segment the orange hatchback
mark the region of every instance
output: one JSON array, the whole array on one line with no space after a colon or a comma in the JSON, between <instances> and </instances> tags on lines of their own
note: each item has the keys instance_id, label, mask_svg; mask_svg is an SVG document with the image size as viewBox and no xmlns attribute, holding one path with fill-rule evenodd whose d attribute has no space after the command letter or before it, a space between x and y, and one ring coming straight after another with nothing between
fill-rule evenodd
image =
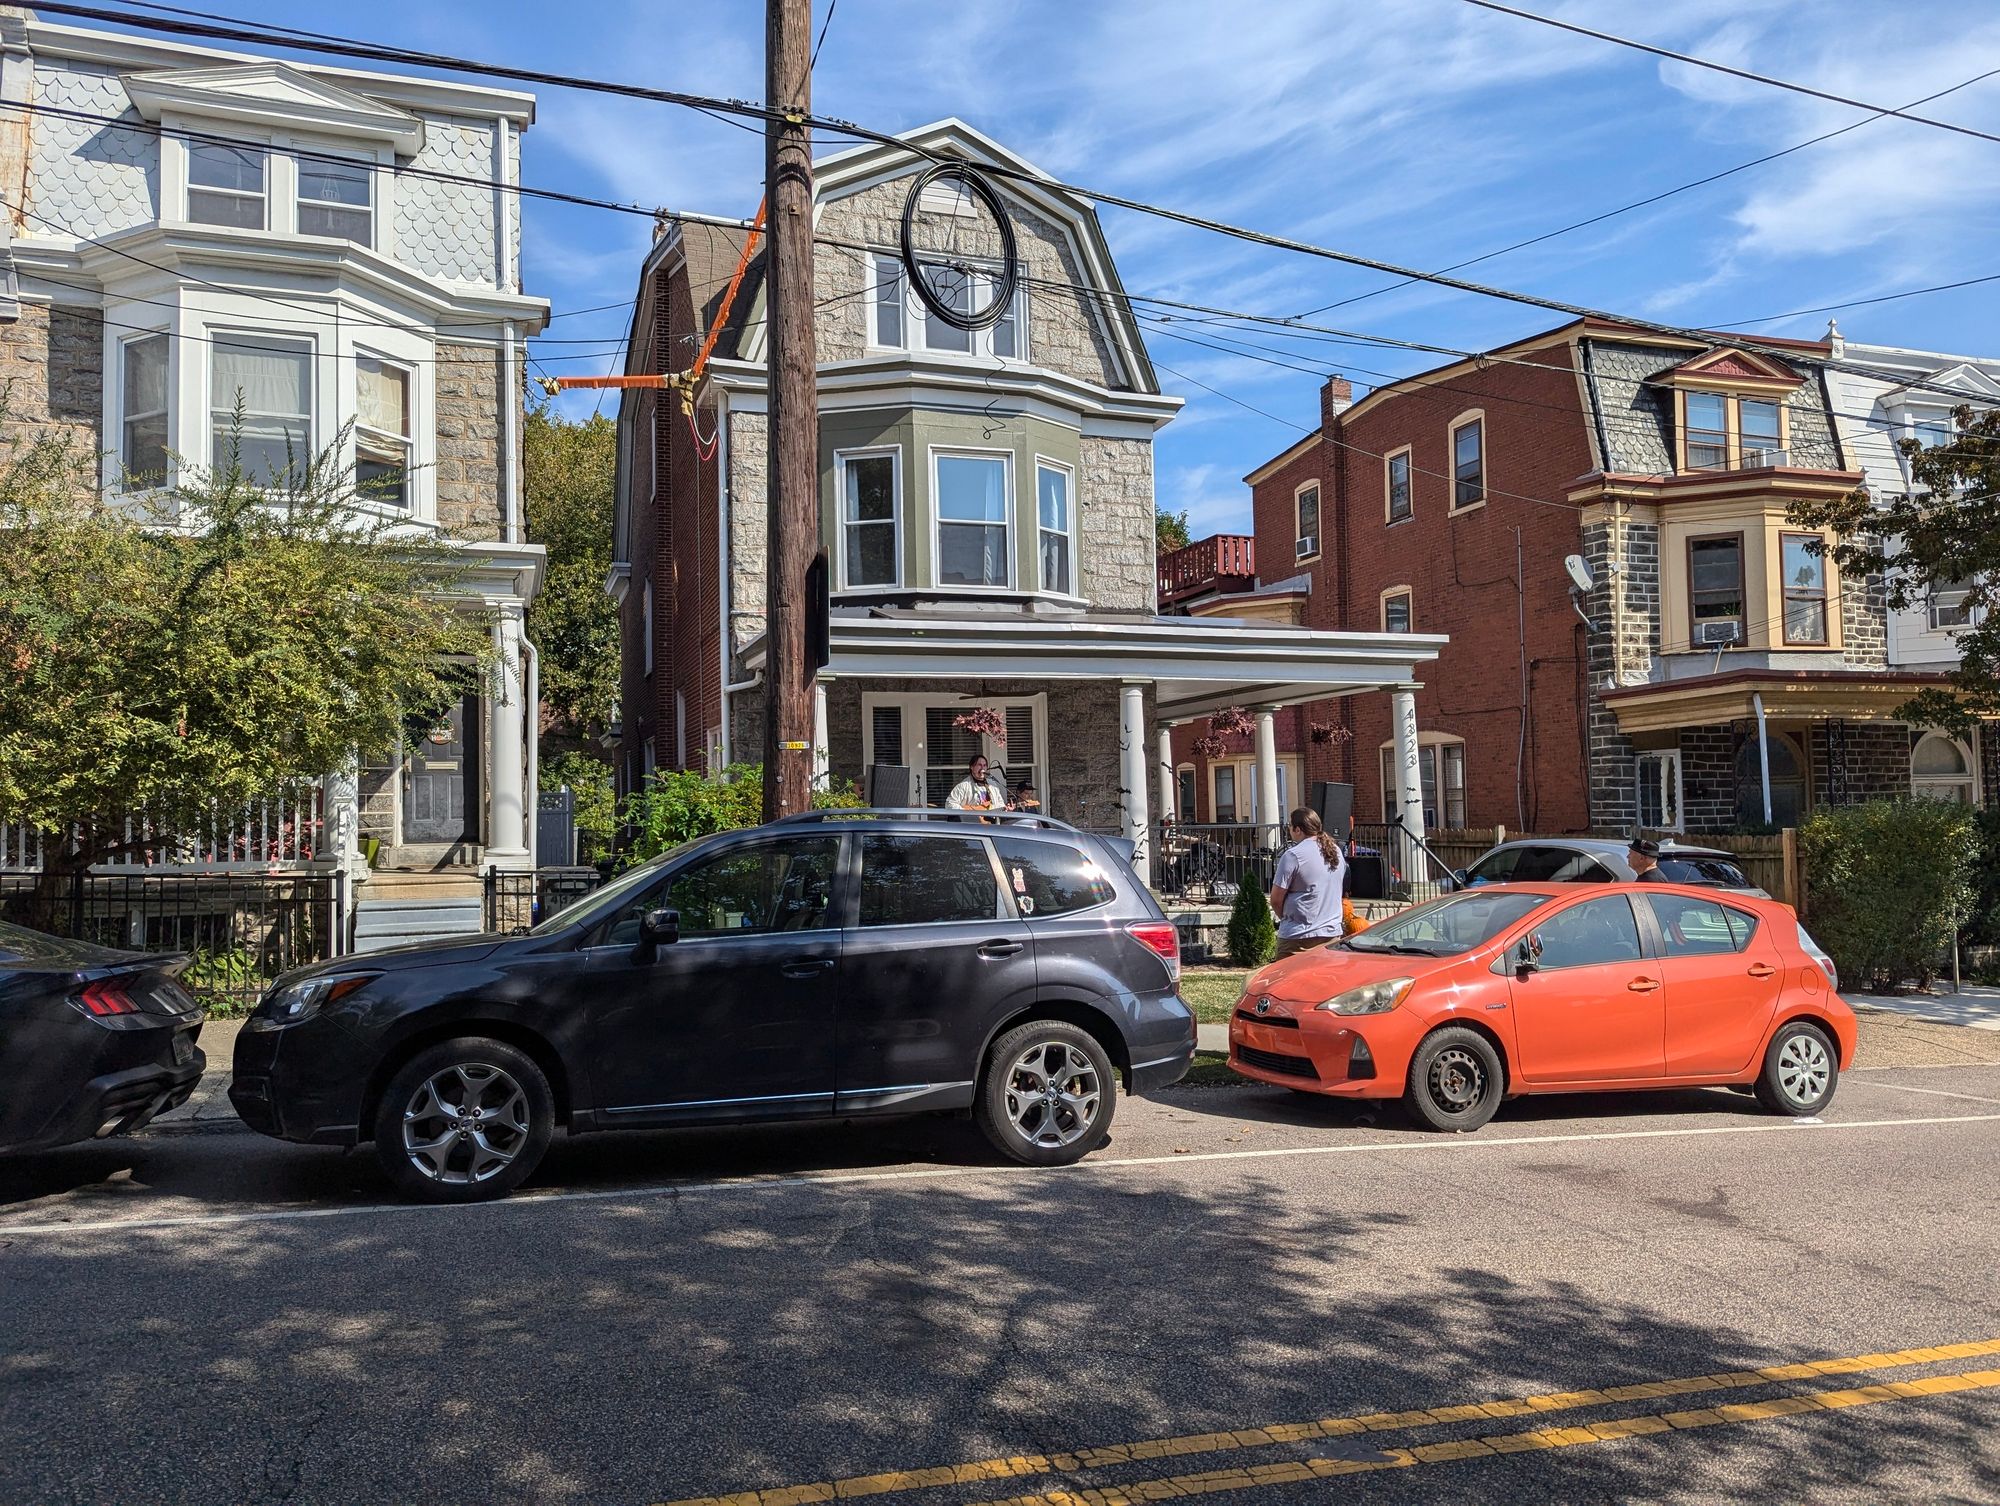
<instances>
[{"instance_id":1,"label":"orange hatchback","mask_svg":"<svg viewBox=\"0 0 2000 1506\"><path fill-rule=\"evenodd\" d=\"M1416 1121L1438 1130L1475 1130L1511 1095L1721 1085L1750 1089L1771 1112L1809 1116L1827 1105L1855 1050L1856 1017L1837 995L1834 966L1785 904L1692 886L1518 884L1456 893L1412 907L1341 942L1297 954L1254 973L1230 1023L1230 1064L1244 1077L1304 1092L1363 1099L1402 1097Z\"/></svg>"}]
</instances>

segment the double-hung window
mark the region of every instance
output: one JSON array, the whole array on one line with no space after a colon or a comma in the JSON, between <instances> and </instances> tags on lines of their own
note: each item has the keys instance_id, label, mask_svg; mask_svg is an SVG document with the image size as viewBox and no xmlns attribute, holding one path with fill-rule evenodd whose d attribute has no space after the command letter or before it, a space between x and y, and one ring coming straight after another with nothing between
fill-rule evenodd
<instances>
[{"instance_id":1,"label":"double-hung window","mask_svg":"<svg viewBox=\"0 0 2000 1506\"><path fill-rule=\"evenodd\" d=\"M243 479L255 486L297 486L312 457L311 407L313 350L308 344L242 335L215 336L211 350L211 416L212 464L219 474L238 469Z\"/></svg>"},{"instance_id":2,"label":"double-hung window","mask_svg":"<svg viewBox=\"0 0 2000 1506\"><path fill-rule=\"evenodd\" d=\"M187 147L188 217L191 222L235 228L262 229L266 227L267 158L263 151L203 142L190 142Z\"/></svg>"},{"instance_id":3,"label":"double-hung window","mask_svg":"<svg viewBox=\"0 0 2000 1506\"><path fill-rule=\"evenodd\" d=\"M300 234L341 238L363 245L373 245L373 175L367 164L302 157L298 163L298 227Z\"/></svg>"},{"instance_id":4,"label":"double-hung window","mask_svg":"<svg viewBox=\"0 0 2000 1506\"><path fill-rule=\"evenodd\" d=\"M1453 508L1459 510L1473 506L1485 500L1483 444L1483 419L1475 418L1462 423L1452 430Z\"/></svg>"},{"instance_id":5,"label":"double-hung window","mask_svg":"<svg viewBox=\"0 0 2000 1506\"><path fill-rule=\"evenodd\" d=\"M898 257L876 253L872 258L873 299L871 303L871 344L888 348L904 348L905 332L908 297L904 268Z\"/></svg>"},{"instance_id":6,"label":"double-hung window","mask_svg":"<svg viewBox=\"0 0 2000 1506\"><path fill-rule=\"evenodd\" d=\"M1935 582L1930 589L1928 600L1928 614L1929 626L1932 631L1952 629L1968 626L1972 623L1974 614L1970 595L1971 581Z\"/></svg>"},{"instance_id":7,"label":"double-hung window","mask_svg":"<svg viewBox=\"0 0 2000 1506\"><path fill-rule=\"evenodd\" d=\"M122 488L134 490L162 485L167 480L169 337L163 333L129 340L123 345L122 432L119 456L123 473Z\"/></svg>"},{"instance_id":8,"label":"double-hung window","mask_svg":"<svg viewBox=\"0 0 2000 1506\"><path fill-rule=\"evenodd\" d=\"M938 584L1007 589L1011 584L1008 517L1009 462L1006 456L942 452L936 455L934 492L938 522Z\"/></svg>"},{"instance_id":9,"label":"double-hung window","mask_svg":"<svg viewBox=\"0 0 2000 1506\"><path fill-rule=\"evenodd\" d=\"M1691 470L1727 468L1729 449L1727 398L1721 394L1704 392L1687 392L1685 396L1685 446L1686 466Z\"/></svg>"},{"instance_id":10,"label":"double-hung window","mask_svg":"<svg viewBox=\"0 0 2000 1506\"><path fill-rule=\"evenodd\" d=\"M1781 435L1779 404L1775 401L1746 399L1738 401L1739 442L1744 467L1780 464L1783 458L1780 453Z\"/></svg>"},{"instance_id":11,"label":"double-hung window","mask_svg":"<svg viewBox=\"0 0 2000 1506\"><path fill-rule=\"evenodd\" d=\"M1818 535L1786 533L1781 536L1784 642L1788 645L1823 645L1829 642L1826 564L1821 541Z\"/></svg>"},{"instance_id":12,"label":"double-hung window","mask_svg":"<svg viewBox=\"0 0 2000 1506\"><path fill-rule=\"evenodd\" d=\"M1407 589L1386 592L1382 600L1382 631L1389 633L1409 633L1413 631L1412 618L1412 593Z\"/></svg>"},{"instance_id":13,"label":"double-hung window","mask_svg":"<svg viewBox=\"0 0 2000 1506\"><path fill-rule=\"evenodd\" d=\"M900 453L896 449L842 454L838 458L841 514L842 584L847 589L898 585L899 581L898 540Z\"/></svg>"},{"instance_id":14,"label":"double-hung window","mask_svg":"<svg viewBox=\"0 0 2000 1506\"><path fill-rule=\"evenodd\" d=\"M1026 305L1024 292L1019 287L996 321L984 330L966 331L940 318L914 294L900 256L877 252L868 257L868 278L873 291L869 301L869 344L873 347L987 356L1007 360L1021 359L1025 352ZM956 264L949 266L928 266L924 269L932 290L951 308L963 312L989 307L997 268Z\"/></svg>"},{"instance_id":15,"label":"double-hung window","mask_svg":"<svg viewBox=\"0 0 2000 1506\"><path fill-rule=\"evenodd\" d=\"M1388 456L1385 461L1386 489L1386 522L1394 523L1411 518L1413 511L1411 488L1411 451L1406 448Z\"/></svg>"},{"instance_id":16,"label":"double-hung window","mask_svg":"<svg viewBox=\"0 0 2000 1506\"><path fill-rule=\"evenodd\" d=\"M411 374L408 369L365 354L355 359L357 406L355 429L356 458L354 480L357 493L365 499L400 508L410 504L410 474L412 451Z\"/></svg>"},{"instance_id":17,"label":"double-hung window","mask_svg":"<svg viewBox=\"0 0 2000 1506\"><path fill-rule=\"evenodd\" d=\"M1426 828L1463 829L1467 821L1465 763L1465 745L1461 740L1438 743L1423 743L1418 749L1419 780ZM1394 744L1385 744L1380 751L1385 820L1393 821L1399 815L1395 776L1396 765Z\"/></svg>"},{"instance_id":18,"label":"double-hung window","mask_svg":"<svg viewBox=\"0 0 2000 1506\"><path fill-rule=\"evenodd\" d=\"M1320 536L1321 524L1320 491L1317 483L1308 483L1298 489L1295 495L1295 561L1303 561L1317 557L1321 551Z\"/></svg>"},{"instance_id":19,"label":"double-hung window","mask_svg":"<svg viewBox=\"0 0 2000 1506\"><path fill-rule=\"evenodd\" d=\"M1697 649L1744 642L1745 629L1742 534L1691 539L1689 547L1691 647Z\"/></svg>"},{"instance_id":20,"label":"double-hung window","mask_svg":"<svg viewBox=\"0 0 2000 1506\"><path fill-rule=\"evenodd\" d=\"M1040 589L1049 592L1068 595L1072 591L1071 474L1068 468L1041 461L1037 467L1038 546Z\"/></svg>"}]
</instances>

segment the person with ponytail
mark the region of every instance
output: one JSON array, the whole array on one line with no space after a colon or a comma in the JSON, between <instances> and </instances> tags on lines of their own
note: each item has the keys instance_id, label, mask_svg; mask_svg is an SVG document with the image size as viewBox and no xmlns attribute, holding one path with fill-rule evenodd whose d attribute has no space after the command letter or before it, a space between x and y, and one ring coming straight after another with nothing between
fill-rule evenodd
<instances>
[{"instance_id":1,"label":"person with ponytail","mask_svg":"<svg viewBox=\"0 0 2000 1506\"><path fill-rule=\"evenodd\" d=\"M1292 809L1288 818L1291 843L1279 858L1269 899L1278 922L1278 958L1339 939L1343 934L1345 863L1338 842L1324 830L1319 814L1307 808Z\"/></svg>"}]
</instances>

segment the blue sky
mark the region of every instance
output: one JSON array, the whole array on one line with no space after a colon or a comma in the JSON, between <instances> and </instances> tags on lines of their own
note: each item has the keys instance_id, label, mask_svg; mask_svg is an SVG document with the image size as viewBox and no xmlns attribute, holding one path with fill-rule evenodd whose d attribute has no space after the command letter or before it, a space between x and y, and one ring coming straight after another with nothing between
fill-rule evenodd
<instances>
[{"instance_id":1,"label":"blue sky","mask_svg":"<svg viewBox=\"0 0 2000 1506\"><path fill-rule=\"evenodd\" d=\"M1855 111L1655 59L1452 1L1025 0L976 6L896 0L839 0L817 72L816 110L891 131L958 114L1066 180L1404 264L1439 268L1725 168L1861 118ZM1582 304L1682 323L1728 323L2000 271L2000 144L1881 119L1831 141L1599 225L1469 268L1464 276ZM762 98L763 5L747 0L532 5L452 0L234 4L233 14L539 68L732 97ZM1530 0L1546 12L1863 99L1899 106L2000 65L2000 11L1987 0L1940 0L1910 9L1844 0L1599 0L1587 5ZM527 182L653 205L747 216L759 200L761 138L683 109L549 89L524 144ZM1158 499L1203 532L1248 527L1246 473L1314 423L1319 376L1148 332L1166 386L1189 402L1158 442ZM1109 209L1103 218L1129 291L1288 316L1383 287L1382 276ZM651 230L643 219L529 202L523 248L527 285L562 312L629 299ZM1420 286L1374 295L1320 317L1343 328L1464 348L1486 348L1560 321L1531 308ZM1842 312L1849 339L2000 356L2000 283ZM1344 371L1359 389L1432 363L1409 353L1240 331L1299 367ZM555 372L607 369L629 310L557 318L539 352ZM2000 132L2000 77L1923 107L1939 117ZM1755 325L1763 333L1816 337L1826 314Z\"/></svg>"}]
</instances>

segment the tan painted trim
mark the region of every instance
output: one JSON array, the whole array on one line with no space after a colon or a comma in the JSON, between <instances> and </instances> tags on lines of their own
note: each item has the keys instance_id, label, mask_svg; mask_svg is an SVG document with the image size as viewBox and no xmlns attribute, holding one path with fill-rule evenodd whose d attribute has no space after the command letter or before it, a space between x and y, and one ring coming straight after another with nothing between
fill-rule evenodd
<instances>
[{"instance_id":1,"label":"tan painted trim","mask_svg":"<svg viewBox=\"0 0 2000 1506\"><path fill-rule=\"evenodd\" d=\"M1768 402L1775 408L1778 421L1777 447L1790 455L1790 415L1779 390L1761 388L1754 391L1723 390L1723 383L1679 386L1675 401L1676 428L1675 457L1677 473L1706 476L1742 470L1743 460L1741 404L1746 400ZM1688 416L1688 398L1698 394L1720 397L1723 403L1725 467L1692 468L1687 459L1687 438L1691 426Z\"/></svg>"},{"instance_id":2,"label":"tan painted trim","mask_svg":"<svg viewBox=\"0 0 2000 1506\"><path fill-rule=\"evenodd\" d=\"M1761 693L1767 719L1810 721L1835 718L1881 722L1898 722L1897 709L1909 700L1915 685L1857 675L1851 685L1828 680L1732 679L1725 683L1693 682L1678 686L1671 682L1639 692L1618 692L1603 697L1624 733L1672 731L1684 727L1720 724L1755 717L1754 696Z\"/></svg>"},{"instance_id":3,"label":"tan painted trim","mask_svg":"<svg viewBox=\"0 0 2000 1506\"><path fill-rule=\"evenodd\" d=\"M1385 527L1414 520L1414 477L1413 444L1406 444L1385 453L1382 458L1384 489L1384 513ZM1392 514L1393 486L1391 476L1391 463L1399 458L1404 460L1404 480L1405 502L1409 510L1401 519Z\"/></svg>"},{"instance_id":4,"label":"tan painted trim","mask_svg":"<svg viewBox=\"0 0 2000 1506\"><path fill-rule=\"evenodd\" d=\"M1491 495L1490 450L1485 429L1487 415L1483 407L1465 410L1452 419L1447 426L1446 469L1448 484L1448 514L1464 513L1484 505ZM1479 461L1480 495L1475 501L1460 505L1457 499L1458 489L1456 450L1456 438L1459 431L1475 423L1479 425Z\"/></svg>"},{"instance_id":5,"label":"tan painted trim","mask_svg":"<svg viewBox=\"0 0 2000 1506\"><path fill-rule=\"evenodd\" d=\"M1276 456L1263 463L1243 478L1245 483L1253 487L1294 461L1302 457L1321 440L1321 434L1317 431L1310 433Z\"/></svg>"},{"instance_id":6,"label":"tan painted trim","mask_svg":"<svg viewBox=\"0 0 2000 1506\"><path fill-rule=\"evenodd\" d=\"M1863 474L1858 471L1833 471L1780 467L1747 471L1696 471L1672 476L1594 475L1579 479L1566 490L1566 500L1581 507L1600 502L1617 501L1670 504L1676 508L1721 500L1743 501L1765 494L1782 499L1807 498L1839 498L1863 483Z\"/></svg>"},{"instance_id":7,"label":"tan painted trim","mask_svg":"<svg viewBox=\"0 0 2000 1506\"><path fill-rule=\"evenodd\" d=\"M1410 584L1399 584L1383 589L1378 595L1378 621L1382 632L1391 632L1387 624L1387 603L1396 596L1408 597L1409 605L1408 611L1409 625L1401 631L1416 631L1414 619L1414 593Z\"/></svg>"}]
</instances>

